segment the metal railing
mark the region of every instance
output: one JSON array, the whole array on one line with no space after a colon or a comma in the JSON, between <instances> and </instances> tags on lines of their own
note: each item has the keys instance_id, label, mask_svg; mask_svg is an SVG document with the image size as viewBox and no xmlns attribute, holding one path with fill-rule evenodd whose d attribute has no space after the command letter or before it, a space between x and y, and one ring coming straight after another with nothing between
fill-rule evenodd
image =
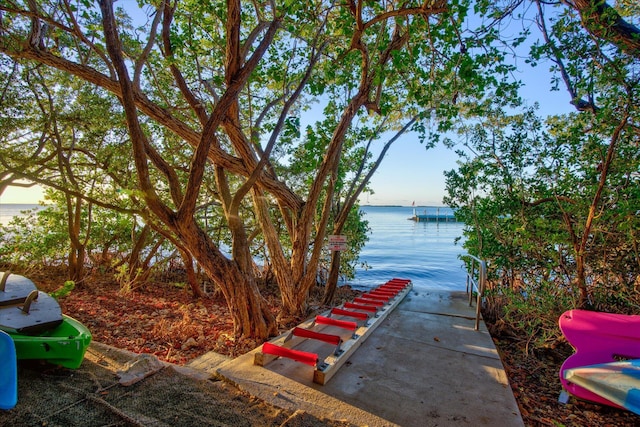
<instances>
[{"instance_id":1,"label":"metal railing","mask_svg":"<svg viewBox=\"0 0 640 427\"><path fill-rule=\"evenodd\" d=\"M466 285L466 289L469 299L469 307L473 307L473 300L474 288L477 296L476 301L476 307L475 330L479 330L480 316L483 293L485 289L487 277L487 266L485 261L466 253L462 258L469 258L471 261L471 267L467 272Z\"/></svg>"}]
</instances>

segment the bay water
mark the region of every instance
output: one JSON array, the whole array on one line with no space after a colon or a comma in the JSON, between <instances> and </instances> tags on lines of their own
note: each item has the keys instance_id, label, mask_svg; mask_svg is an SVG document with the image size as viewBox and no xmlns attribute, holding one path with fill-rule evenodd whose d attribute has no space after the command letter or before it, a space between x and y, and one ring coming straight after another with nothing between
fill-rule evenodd
<instances>
[{"instance_id":1,"label":"bay water","mask_svg":"<svg viewBox=\"0 0 640 427\"><path fill-rule=\"evenodd\" d=\"M20 204L0 203L0 225L8 225L12 218L16 216L20 216L24 215L24 212L30 211L36 209L43 209L44 207L40 205L36 204Z\"/></svg>"},{"instance_id":2,"label":"bay water","mask_svg":"<svg viewBox=\"0 0 640 427\"><path fill-rule=\"evenodd\" d=\"M394 277L411 279L415 288L450 290L465 290L466 272L458 256L464 252L460 243L455 244L455 238L462 236L463 224L455 222L416 222L409 219L415 213L448 215L452 213L451 208L441 207L361 206L370 227L369 240L361 252L355 278L346 282L355 288L363 290L377 286ZM22 215L23 211L43 208L38 205L0 203L0 224L6 225L12 217Z\"/></svg>"},{"instance_id":3,"label":"bay water","mask_svg":"<svg viewBox=\"0 0 640 427\"><path fill-rule=\"evenodd\" d=\"M377 286L394 277L411 279L415 288L450 290L464 290L466 282L466 271L459 255L465 253L462 247L462 240L455 245L455 239L462 236L463 223L442 221L432 222L417 222L410 219L414 214L449 215L453 213L449 207L408 207L386 206L361 206L370 227L369 240L361 252L355 279L347 282L357 289L365 289Z\"/></svg>"}]
</instances>

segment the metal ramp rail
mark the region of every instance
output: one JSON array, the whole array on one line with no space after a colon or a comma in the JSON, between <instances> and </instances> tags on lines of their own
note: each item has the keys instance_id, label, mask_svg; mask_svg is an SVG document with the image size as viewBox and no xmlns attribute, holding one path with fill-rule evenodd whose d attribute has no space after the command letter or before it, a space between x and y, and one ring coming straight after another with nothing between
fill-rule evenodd
<instances>
[{"instance_id":1,"label":"metal ramp rail","mask_svg":"<svg viewBox=\"0 0 640 427\"><path fill-rule=\"evenodd\" d=\"M476 306L475 331L479 330L482 300L486 288L487 274L487 265L485 261L475 256L469 254L465 254L460 257L463 258L468 258L471 262L471 267L467 270L466 285L466 289L469 299L469 307L473 307L473 302L474 288L476 295Z\"/></svg>"}]
</instances>

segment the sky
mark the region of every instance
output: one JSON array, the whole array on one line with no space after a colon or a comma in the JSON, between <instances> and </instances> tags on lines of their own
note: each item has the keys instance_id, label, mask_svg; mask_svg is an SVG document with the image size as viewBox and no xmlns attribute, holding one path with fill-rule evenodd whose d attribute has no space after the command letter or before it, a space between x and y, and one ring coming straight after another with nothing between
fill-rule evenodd
<instances>
[{"instance_id":1,"label":"sky","mask_svg":"<svg viewBox=\"0 0 640 427\"><path fill-rule=\"evenodd\" d=\"M360 199L362 204L381 205L395 205L410 206L415 202L415 206L443 206L442 200L445 194L445 184L444 171L455 169L458 158L453 150L440 146L428 150L418 142L417 137L409 135L394 143L377 171L371 180L371 187L375 194L370 195L364 194ZM549 91L551 76L547 65L541 64L535 70L523 62L519 77L525 85L520 91L528 106L538 102L540 106L539 113L544 116L558 114L563 114L575 111L574 107L569 103L570 97L566 91Z\"/></svg>"}]
</instances>

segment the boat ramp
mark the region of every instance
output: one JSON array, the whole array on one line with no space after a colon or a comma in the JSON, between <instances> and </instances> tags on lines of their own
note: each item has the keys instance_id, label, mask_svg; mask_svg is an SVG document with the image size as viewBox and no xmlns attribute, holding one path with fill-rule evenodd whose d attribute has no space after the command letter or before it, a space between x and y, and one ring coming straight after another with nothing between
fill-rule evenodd
<instances>
[{"instance_id":1,"label":"boat ramp","mask_svg":"<svg viewBox=\"0 0 640 427\"><path fill-rule=\"evenodd\" d=\"M263 366L255 365L255 358L262 348L233 359L220 361L219 355L208 353L190 363L189 367L203 370L274 406L294 411L303 411L320 419L341 420L350 425L377 427L417 427L430 426L455 427L463 425L525 427L499 355L483 321L477 331L474 327L476 307L470 307L467 292L435 290L412 287L409 292L387 316L328 382L321 386L312 374L316 368L286 357L281 357ZM325 343L325 350L333 350L333 346Z\"/></svg>"}]
</instances>

